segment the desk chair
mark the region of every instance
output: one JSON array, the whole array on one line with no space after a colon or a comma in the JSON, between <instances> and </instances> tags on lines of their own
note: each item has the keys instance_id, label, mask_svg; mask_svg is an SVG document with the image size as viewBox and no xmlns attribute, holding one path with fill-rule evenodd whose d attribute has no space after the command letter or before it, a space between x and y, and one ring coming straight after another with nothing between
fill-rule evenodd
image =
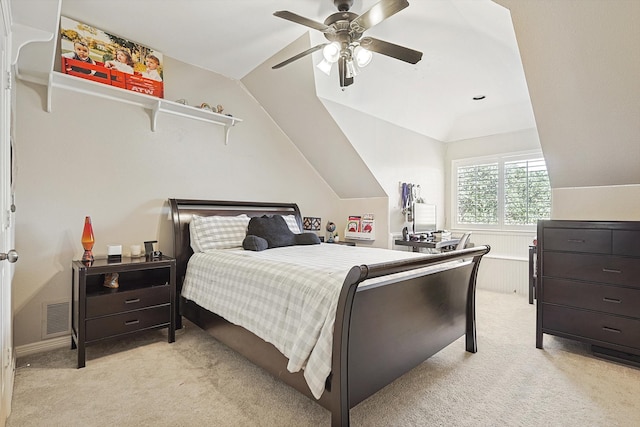
<instances>
[{"instance_id":1,"label":"desk chair","mask_svg":"<svg viewBox=\"0 0 640 427\"><path fill-rule=\"evenodd\" d=\"M465 248L470 238L471 232L466 232L468 233L463 234L455 248L456 250L460 250Z\"/></svg>"}]
</instances>

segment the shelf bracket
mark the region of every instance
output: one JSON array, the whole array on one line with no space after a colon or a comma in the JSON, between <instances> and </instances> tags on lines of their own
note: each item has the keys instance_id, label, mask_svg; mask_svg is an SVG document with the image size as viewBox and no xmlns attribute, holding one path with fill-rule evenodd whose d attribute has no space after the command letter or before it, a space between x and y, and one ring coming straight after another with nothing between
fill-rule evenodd
<instances>
[{"instance_id":1,"label":"shelf bracket","mask_svg":"<svg viewBox=\"0 0 640 427\"><path fill-rule=\"evenodd\" d=\"M26 45L33 42L47 42L53 40L54 34L50 32L31 27L17 23L13 23L11 26L12 36L12 51L11 64L13 65L17 64L20 51Z\"/></svg>"},{"instance_id":2,"label":"shelf bracket","mask_svg":"<svg viewBox=\"0 0 640 427\"><path fill-rule=\"evenodd\" d=\"M151 114L151 129L154 133L156 131L157 123L157 118L160 111L160 102L156 102L153 107Z\"/></svg>"},{"instance_id":3,"label":"shelf bracket","mask_svg":"<svg viewBox=\"0 0 640 427\"><path fill-rule=\"evenodd\" d=\"M232 118L229 120L231 120L230 123L227 123L224 125L225 129L225 145L228 145L229 135L230 131L233 126L235 126L236 120Z\"/></svg>"},{"instance_id":4,"label":"shelf bracket","mask_svg":"<svg viewBox=\"0 0 640 427\"><path fill-rule=\"evenodd\" d=\"M51 113L52 109L52 105L53 79L53 73L49 73L47 87L47 91L46 98L47 96L46 105L46 109L47 113Z\"/></svg>"}]
</instances>

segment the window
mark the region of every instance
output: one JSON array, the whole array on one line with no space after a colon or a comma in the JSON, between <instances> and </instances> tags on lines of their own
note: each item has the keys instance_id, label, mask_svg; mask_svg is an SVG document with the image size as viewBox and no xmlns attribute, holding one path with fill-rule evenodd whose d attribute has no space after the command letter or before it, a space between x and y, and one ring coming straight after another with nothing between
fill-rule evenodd
<instances>
[{"instance_id":1,"label":"window","mask_svg":"<svg viewBox=\"0 0 640 427\"><path fill-rule=\"evenodd\" d=\"M537 223L538 219L546 219L550 218L551 192L545 162L540 153L530 154L508 155L486 158L459 160L453 162L453 228L517 228L532 229Z\"/></svg>"}]
</instances>

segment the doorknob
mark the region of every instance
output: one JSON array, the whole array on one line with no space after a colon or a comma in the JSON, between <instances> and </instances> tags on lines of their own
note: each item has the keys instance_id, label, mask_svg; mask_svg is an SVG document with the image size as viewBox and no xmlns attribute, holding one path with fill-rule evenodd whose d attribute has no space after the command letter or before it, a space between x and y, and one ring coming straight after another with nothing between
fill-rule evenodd
<instances>
[{"instance_id":1,"label":"doorknob","mask_svg":"<svg viewBox=\"0 0 640 427\"><path fill-rule=\"evenodd\" d=\"M0 261L4 260L8 260L8 262L13 263L17 261L19 257L17 252L13 249L8 251L8 253L0 253Z\"/></svg>"}]
</instances>

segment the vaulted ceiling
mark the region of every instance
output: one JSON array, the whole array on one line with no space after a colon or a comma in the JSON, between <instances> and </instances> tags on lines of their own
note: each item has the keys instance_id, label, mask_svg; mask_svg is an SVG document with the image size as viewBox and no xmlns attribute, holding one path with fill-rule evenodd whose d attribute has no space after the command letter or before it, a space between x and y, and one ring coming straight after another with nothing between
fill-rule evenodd
<instances>
[{"instance_id":1,"label":"vaulted ceiling","mask_svg":"<svg viewBox=\"0 0 640 427\"><path fill-rule=\"evenodd\" d=\"M375 53L371 64L358 75L354 84L343 91L335 91L330 100L441 141L455 140L532 128L535 124L515 38L508 10L488 0L413 0L407 8L367 31L367 35L422 51L423 60L413 65ZM135 0L62 0L62 14L153 48L171 57L239 80L309 30L314 44L326 41L320 32L273 16L275 10L287 10L319 22L337 11L332 0L188 0ZM351 11L360 15L379 0L354 0ZM330 80L338 87L338 74L333 70ZM485 100L473 101L475 96L485 96ZM317 63L322 52L316 52L314 58Z\"/></svg>"}]
</instances>

